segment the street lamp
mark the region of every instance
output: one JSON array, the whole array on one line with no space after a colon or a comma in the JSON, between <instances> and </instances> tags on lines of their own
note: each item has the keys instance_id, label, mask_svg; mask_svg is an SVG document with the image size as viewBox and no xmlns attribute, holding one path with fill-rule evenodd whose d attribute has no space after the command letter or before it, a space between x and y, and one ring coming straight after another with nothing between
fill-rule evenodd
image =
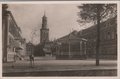
<instances>
[{"instance_id":1,"label":"street lamp","mask_svg":"<svg viewBox=\"0 0 120 79\"><path fill-rule=\"evenodd\" d=\"M58 50L61 56L61 42L57 42L59 48L58 49Z\"/></svg>"},{"instance_id":2,"label":"street lamp","mask_svg":"<svg viewBox=\"0 0 120 79\"><path fill-rule=\"evenodd\" d=\"M70 49L71 49L70 43L70 39L69 38L68 46L69 58L71 58L71 53Z\"/></svg>"}]
</instances>

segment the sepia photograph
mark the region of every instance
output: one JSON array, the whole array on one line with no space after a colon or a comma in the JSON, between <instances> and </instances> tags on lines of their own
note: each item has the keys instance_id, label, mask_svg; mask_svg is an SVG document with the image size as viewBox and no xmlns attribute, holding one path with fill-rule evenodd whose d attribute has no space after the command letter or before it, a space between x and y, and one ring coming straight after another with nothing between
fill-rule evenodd
<instances>
[{"instance_id":1,"label":"sepia photograph","mask_svg":"<svg viewBox=\"0 0 120 79\"><path fill-rule=\"evenodd\" d=\"M2 6L2 76L5 77L61 77L98 77L118 77L118 61L117 40L118 36L117 31L118 21L118 4L114 2L115 3L76 3L62 4L56 3L52 4L38 4L40 3L35 4L31 3L26 4L18 3L3 3Z\"/></svg>"}]
</instances>

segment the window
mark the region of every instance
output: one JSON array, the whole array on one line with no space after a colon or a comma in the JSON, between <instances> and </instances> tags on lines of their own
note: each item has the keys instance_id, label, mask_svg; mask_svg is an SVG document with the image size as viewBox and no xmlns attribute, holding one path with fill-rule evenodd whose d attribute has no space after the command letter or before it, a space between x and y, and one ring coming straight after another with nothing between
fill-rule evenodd
<instances>
[{"instance_id":1,"label":"window","mask_svg":"<svg viewBox=\"0 0 120 79\"><path fill-rule=\"evenodd\" d=\"M110 37L110 32L107 32L107 39L110 40L111 36Z\"/></svg>"}]
</instances>

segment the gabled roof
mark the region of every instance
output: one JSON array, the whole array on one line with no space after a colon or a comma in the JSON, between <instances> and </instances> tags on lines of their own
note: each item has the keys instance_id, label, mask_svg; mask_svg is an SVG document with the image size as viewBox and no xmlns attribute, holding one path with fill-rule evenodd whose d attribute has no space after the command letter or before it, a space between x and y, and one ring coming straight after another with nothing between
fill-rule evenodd
<instances>
[{"instance_id":1,"label":"gabled roof","mask_svg":"<svg viewBox=\"0 0 120 79\"><path fill-rule=\"evenodd\" d=\"M75 42L80 41L88 41L86 39L78 37L76 33L74 33L74 30L73 32L65 36L58 39L56 40L59 42L64 42L73 41L77 41Z\"/></svg>"}]
</instances>

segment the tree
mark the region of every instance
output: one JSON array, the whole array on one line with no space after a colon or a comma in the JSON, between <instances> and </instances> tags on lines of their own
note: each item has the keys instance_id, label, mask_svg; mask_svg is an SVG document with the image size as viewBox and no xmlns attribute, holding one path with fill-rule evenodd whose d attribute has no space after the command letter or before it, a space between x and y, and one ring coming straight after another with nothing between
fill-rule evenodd
<instances>
[{"instance_id":1,"label":"tree","mask_svg":"<svg viewBox=\"0 0 120 79\"><path fill-rule=\"evenodd\" d=\"M97 30L96 45L96 66L99 66L99 54L100 40L100 23L105 20L109 18L113 17L117 15L117 4L84 4L80 6L77 7L81 10L80 11L78 15L80 18L78 21L80 23L97 22L97 29L95 30Z\"/></svg>"}]
</instances>

